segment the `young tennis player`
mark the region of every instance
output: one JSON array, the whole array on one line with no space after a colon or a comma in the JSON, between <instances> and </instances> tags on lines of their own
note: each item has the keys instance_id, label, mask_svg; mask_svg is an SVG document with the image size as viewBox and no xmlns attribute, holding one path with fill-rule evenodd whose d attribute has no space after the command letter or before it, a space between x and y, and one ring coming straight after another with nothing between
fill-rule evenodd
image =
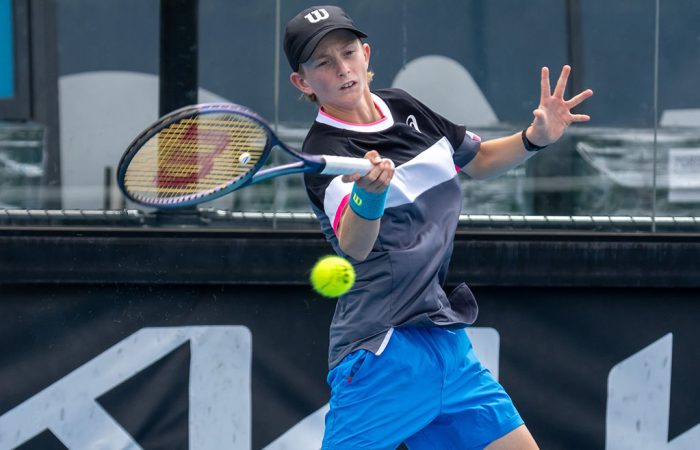
<instances>
[{"instance_id":1,"label":"young tennis player","mask_svg":"<svg viewBox=\"0 0 700 450\"><path fill-rule=\"evenodd\" d=\"M290 82L320 107L303 146L304 152L368 158L375 166L368 174L343 176L304 175L307 191L324 233L337 253L350 259L357 273L354 287L338 300L330 331L328 382L331 388L330 410L327 415L323 449L394 449L403 442L411 449L535 449L537 445L505 390L477 360L464 328L476 320L477 304L465 283L447 295L443 289L462 200L457 174L459 170L474 178L489 178L505 172L561 137L570 123L590 120L586 115L571 114L571 109L593 94L589 89L566 101L563 96L570 68L565 65L552 94L547 67L542 69L540 102L531 125L518 134L484 142L464 127L450 122L405 92L395 89L370 90L370 46L360 39L367 37L343 10L335 6L317 6L303 10L287 23L284 45L291 68Z\"/></svg>"}]
</instances>

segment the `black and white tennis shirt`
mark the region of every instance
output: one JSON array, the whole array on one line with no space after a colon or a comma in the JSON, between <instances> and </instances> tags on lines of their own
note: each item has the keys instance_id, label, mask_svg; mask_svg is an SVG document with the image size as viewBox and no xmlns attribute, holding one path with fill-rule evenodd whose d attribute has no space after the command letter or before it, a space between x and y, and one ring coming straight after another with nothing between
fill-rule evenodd
<instances>
[{"instance_id":1,"label":"black and white tennis shirt","mask_svg":"<svg viewBox=\"0 0 700 450\"><path fill-rule=\"evenodd\" d=\"M460 328L472 323L476 314L476 305L469 289L464 284L448 297L442 287L446 276L462 201L457 171L474 158L480 147L479 137L442 117L403 91L394 88L372 92L374 103L383 116L378 122L359 125L341 121L320 110L304 142L303 151L312 154L334 154L340 156L363 157L368 150L377 150L382 157L391 159L397 167L390 186L378 236L368 257L360 263L339 250L335 232L342 212L348 201L353 183L343 183L340 176L305 174L306 189L325 236L337 253L351 261L356 271L356 283L349 292L339 298L330 330L329 367L333 368L350 352L362 348L379 355L389 342L394 328L405 326L438 326Z\"/></svg>"}]
</instances>

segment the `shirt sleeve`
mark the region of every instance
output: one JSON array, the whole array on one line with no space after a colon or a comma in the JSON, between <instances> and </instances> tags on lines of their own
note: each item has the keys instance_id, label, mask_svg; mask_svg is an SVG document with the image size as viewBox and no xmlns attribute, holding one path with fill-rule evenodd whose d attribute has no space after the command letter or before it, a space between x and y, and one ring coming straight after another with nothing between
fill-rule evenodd
<instances>
[{"instance_id":1,"label":"shirt sleeve","mask_svg":"<svg viewBox=\"0 0 700 450\"><path fill-rule=\"evenodd\" d=\"M458 170L466 166L476 155L480 149L481 139L478 135L469 131L465 131L465 135L460 146L456 148L453 155L453 159Z\"/></svg>"},{"instance_id":2,"label":"shirt sleeve","mask_svg":"<svg viewBox=\"0 0 700 450\"><path fill-rule=\"evenodd\" d=\"M314 211L322 226L324 233L329 240L335 236L343 210L347 204L353 184L342 182L342 176L334 176L306 173L304 177L305 187ZM312 127L304 143L303 151L312 154L320 154L322 149L335 149L332 153L342 156L348 156L344 153L347 140L341 137L327 136Z\"/></svg>"},{"instance_id":3,"label":"shirt sleeve","mask_svg":"<svg viewBox=\"0 0 700 450\"><path fill-rule=\"evenodd\" d=\"M342 176L331 177L312 174L305 174L305 184L308 195L318 219L323 222L327 220L329 229L335 234L337 230L342 213L348 202L353 184L342 182Z\"/></svg>"}]
</instances>

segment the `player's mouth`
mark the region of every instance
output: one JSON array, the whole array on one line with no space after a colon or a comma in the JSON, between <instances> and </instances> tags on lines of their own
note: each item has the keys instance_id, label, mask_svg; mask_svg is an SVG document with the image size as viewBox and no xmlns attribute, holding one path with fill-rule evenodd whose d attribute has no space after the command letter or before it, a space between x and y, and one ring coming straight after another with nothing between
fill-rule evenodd
<instances>
[{"instance_id":1,"label":"player's mouth","mask_svg":"<svg viewBox=\"0 0 700 450\"><path fill-rule=\"evenodd\" d=\"M355 81L349 81L349 82L342 84L340 87L341 90L345 90L349 89L353 87L357 84Z\"/></svg>"}]
</instances>

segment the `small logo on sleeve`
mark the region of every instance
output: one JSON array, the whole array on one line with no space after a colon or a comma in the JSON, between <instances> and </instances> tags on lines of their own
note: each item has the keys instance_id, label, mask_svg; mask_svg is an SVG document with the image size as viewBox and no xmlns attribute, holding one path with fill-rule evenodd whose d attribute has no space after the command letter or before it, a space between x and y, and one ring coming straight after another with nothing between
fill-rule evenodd
<instances>
[{"instance_id":1,"label":"small logo on sleeve","mask_svg":"<svg viewBox=\"0 0 700 450\"><path fill-rule=\"evenodd\" d=\"M418 126L417 121L414 115L409 115L406 120L406 124L410 126L415 129L415 130L420 132L420 130Z\"/></svg>"}]
</instances>

